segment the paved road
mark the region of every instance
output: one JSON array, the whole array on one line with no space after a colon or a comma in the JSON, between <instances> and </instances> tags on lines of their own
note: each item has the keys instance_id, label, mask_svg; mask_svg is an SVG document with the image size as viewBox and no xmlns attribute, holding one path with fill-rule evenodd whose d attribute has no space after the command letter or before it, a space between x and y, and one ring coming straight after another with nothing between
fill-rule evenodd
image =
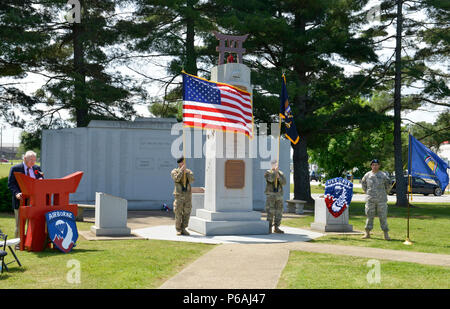
<instances>
[{"instance_id":1,"label":"paved road","mask_svg":"<svg viewBox=\"0 0 450 309\"><path fill-rule=\"evenodd\" d=\"M440 197L433 196L413 195L413 198L411 202L412 204L417 203L450 203L450 194L445 194L447 195L439 196ZM354 194L352 200L353 201L363 201L365 202L366 195L362 194ZM396 202L396 196L394 195L392 196L388 195L388 202ZM313 199L314 198L318 197L322 194L312 194ZM294 198L294 194L292 192L289 198L293 199Z\"/></svg>"},{"instance_id":2,"label":"paved road","mask_svg":"<svg viewBox=\"0 0 450 309\"><path fill-rule=\"evenodd\" d=\"M355 183L354 181L353 186L356 188L361 188L361 184L359 183ZM310 185L319 185L320 182L316 181L312 181L311 180ZM290 183L293 183L294 182L293 178L293 174L291 172L290 177Z\"/></svg>"},{"instance_id":3,"label":"paved road","mask_svg":"<svg viewBox=\"0 0 450 309\"><path fill-rule=\"evenodd\" d=\"M411 203L450 203L450 192L446 191L444 195L440 196L437 197L432 195L426 196L417 194L413 195L413 199L412 199ZM354 194L352 200L353 201L365 201L365 195L363 194ZM394 195L390 196L389 194L388 198L388 202L396 202L396 196ZM320 183L319 182L313 181L309 183L312 185L316 186ZM357 183L354 183L354 187L357 188L361 188L361 184ZM313 198L316 197L320 196L320 194L312 194ZM291 174L291 183L293 183L293 174ZM291 200L293 197L293 193L291 193Z\"/></svg>"},{"instance_id":4,"label":"paved road","mask_svg":"<svg viewBox=\"0 0 450 309\"><path fill-rule=\"evenodd\" d=\"M448 193L447 195L443 195L438 197L434 196L414 195L413 195L412 199L411 204L418 203L450 203L450 196ZM355 194L352 199L354 201L365 201L365 199L366 195L360 194ZM391 202L396 202L396 197L397 196L393 195L392 196L388 195L388 201Z\"/></svg>"}]
</instances>

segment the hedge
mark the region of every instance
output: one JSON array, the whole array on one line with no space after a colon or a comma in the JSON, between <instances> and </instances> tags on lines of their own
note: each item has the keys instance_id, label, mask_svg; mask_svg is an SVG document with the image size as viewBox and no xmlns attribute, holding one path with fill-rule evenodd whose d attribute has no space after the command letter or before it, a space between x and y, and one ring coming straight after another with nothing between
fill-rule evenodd
<instances>
[{"instance_id":1,"label":"hedge","mask_svg":"<svg viewBox=\"0 0 450 309\"><path fill-rule=\"evenodd\" d=\"M8 177L2 177L4 178L0 178L0 212L13 212L11 204L12 199L12 195L7 185L8 181Z\"/></svg>"}]
</instances>

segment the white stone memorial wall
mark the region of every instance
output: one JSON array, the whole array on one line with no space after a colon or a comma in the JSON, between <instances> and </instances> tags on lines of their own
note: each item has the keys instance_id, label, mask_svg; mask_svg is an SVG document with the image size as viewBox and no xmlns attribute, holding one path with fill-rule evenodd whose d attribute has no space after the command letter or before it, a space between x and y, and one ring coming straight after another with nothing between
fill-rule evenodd
<instances>
[{"instance_id":1,"label":"white stone memorial wall","mask_svg":"<svg viewBox=\"0 0 450 309\"><path fill-rule=\"evenodd\" d=\"M42 135L41 164L46 178L60 178L77 171L83 171L84 174L76 193L69 196L72 203L95 204L95 192L102 192L123 198L128 201L128 208L134 210L161 209L163 203L173 206L173 182L170 176L171 170L176 167L176 159L171 154L172 143L181 138L181 135L171 135L172 125L176 123L175 119L145 118L134 122L120 121L93 121L85 128L62 129L58 130L44 130ZM257 148L257 158L253 158L253 210L260 210L264 209L265 199L264 191L265 187L264 175L265 169L270 167L270 156L262 159ZM198 152L194 153L194 134L192 134L190 154L201 158L187 158L187 166L194 172L195 178L194 187L205 187L205 158ZM289 183L290 143L282 139L280 157L280 168L285 174L288 182L285 192L285 200L289 199ZM276 149L277 140L272 137L263 137L273 140L269 147ZM201 139L202 144L207 140L203 132L195 137ZM180 145L180 155L182 150Z\"/></svg>"}]
</instances>

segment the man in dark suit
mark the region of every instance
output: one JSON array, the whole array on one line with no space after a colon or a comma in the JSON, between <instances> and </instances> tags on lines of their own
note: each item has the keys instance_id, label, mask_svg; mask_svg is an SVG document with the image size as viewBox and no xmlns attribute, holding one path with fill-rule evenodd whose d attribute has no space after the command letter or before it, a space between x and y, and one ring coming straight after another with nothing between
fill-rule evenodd
<instances>
[{"instance_id":1,"label":"man in dark suit","mask_svg":"<svg viewBox=\"0 0 450 309\"><path fill-rule=\"evenodd\" d=\"M43 178L43 174L39 166L35 165L36 161L36 153L32 151L27 151L23 157L23 162L12 167L11 166L10 173L8 179L8 187L12 193L12 206L14 210L16 225L15 238L19 237L19 211L20 201L22 198L22 193L20 188L14 175L14 172L22 173L30 177L37 179Z\"/></svg>"}]
</instances>

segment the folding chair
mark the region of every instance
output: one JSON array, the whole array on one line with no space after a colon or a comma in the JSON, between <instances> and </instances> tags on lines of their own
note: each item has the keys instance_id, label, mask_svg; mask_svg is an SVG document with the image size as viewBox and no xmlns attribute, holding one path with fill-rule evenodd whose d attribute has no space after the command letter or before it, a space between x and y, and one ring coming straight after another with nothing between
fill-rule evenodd
<instances>
[{"instance_id":1,"label":"folding chair","mask_svg":"<svg viewBox=\"0 0 450 309\"><path fill-rule=\"evenodd\" d=\"M19 259L18 258L15 253L14 248L14 247L20 243L20 238L18 238L7 240L8 235L4 234L0 229L0 244L3 240L3 245L0 250L0 258L2 262L1 265L1 272L3 272L3 268L5 268L8 272L8 267L6 266L12 263L17 262L20 267L22 266ZM8 263L4 263L4 259L7 254L6 249L8 246L15 260Z\"/></svg>"},{"instance_id":2,"label":"folding chair","mask_svg":"<svg viewBox=\"0 0 450 309\"><path fill-rule=\"evenodd\" d=\"M2 247L0 247L4 249L0 249L0 258L1 262L0 267L0 273L3 273L3 268L7 269L7 267L4 261L5 256L7 255L6 248L7 235L0 232L0 243L3 242Z\"/></svg>"}]
</instances>

